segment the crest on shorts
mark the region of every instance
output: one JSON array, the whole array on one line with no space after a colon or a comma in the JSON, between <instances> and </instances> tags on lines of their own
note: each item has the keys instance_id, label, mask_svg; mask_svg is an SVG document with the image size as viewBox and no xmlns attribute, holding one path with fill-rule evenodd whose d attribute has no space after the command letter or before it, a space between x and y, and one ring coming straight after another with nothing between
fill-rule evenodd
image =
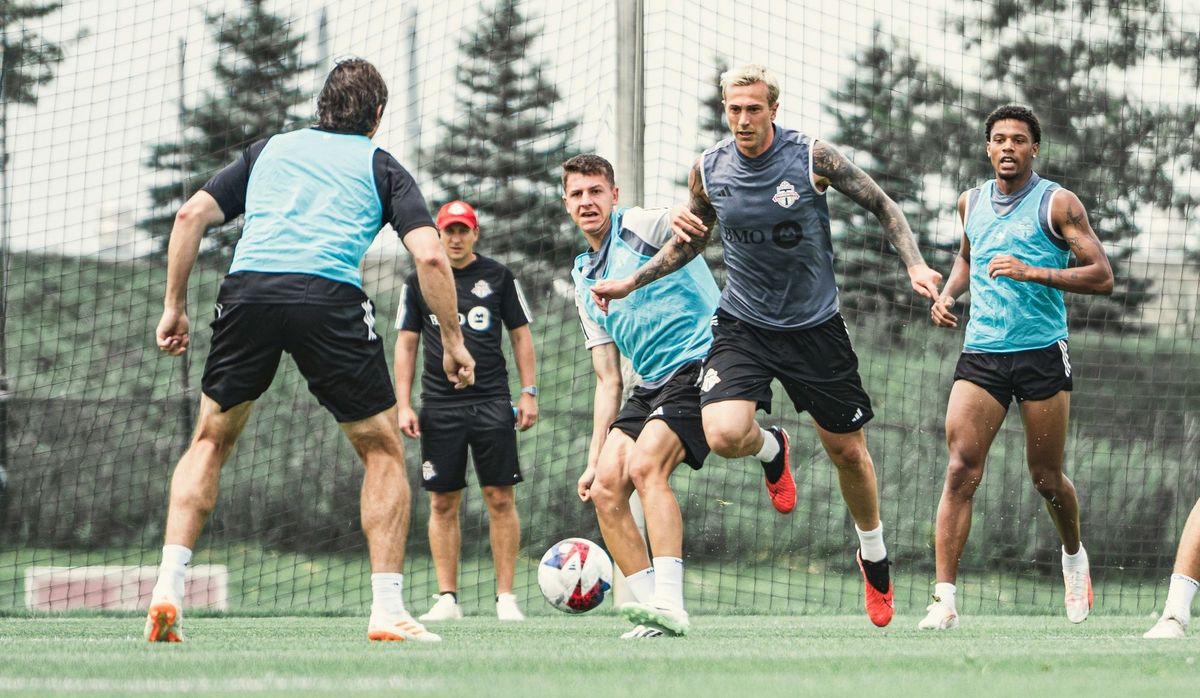
<instances>
[{"instance_id":1,"label":"crest on shorts","mask_svg":"<svg viewBox=\"0 0 1200 698\"><path fill-rule=\"evenodd\" d=\"M798 200L799 196L792 184L786 180L782 180L778 186L775 194L772 198L773 201L785 209L789 207Z\"/></svg>"},{"instance_id":2,"label":"crest on shorts","mask_svg":"<svg viewBox=\"0 0 1200 698\"><path fill-rule=\"evenodd\" d=\"M709 368L705 374L701 386L701 392L707 393L711 391L721 380L716 369Z\"/></svg>"},{"instance_id":3,"label":"crest on shorts","mask_svg":"<svg viewBox=\"0 0 1200 698\"><path fill-rule=\"evenodd\" d=\"M423 462L421 467L422 471L422 476L425 481L429 481L436 477L436 472L433 463L428 460Z\"/></svg>"},{"instance_id":4,"label":"crest on shorts","mask_svg":"<svg viewBox=\"0 0 1200 698\"><path fill-rule=\"evenodd\" d=\"M489 284L484 280L478 280L471 290L471 293L479 298L485 298L493 293L493 291Z\"/></svg>"}]
</instances>

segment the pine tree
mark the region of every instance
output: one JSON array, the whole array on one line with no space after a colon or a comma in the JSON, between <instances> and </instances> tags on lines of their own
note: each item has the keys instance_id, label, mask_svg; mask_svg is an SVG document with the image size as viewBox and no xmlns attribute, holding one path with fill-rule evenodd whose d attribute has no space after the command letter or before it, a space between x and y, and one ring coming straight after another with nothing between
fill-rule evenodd
<instances>
[{"instance_id":1,"label":"pine tree","mask_svg":"<svg viewBox=\"0 0 1200 698\"><path fill-rule=\"evenodd\" d=\"M310 98L299 86L301 75L315 68L315 63L305 61L300 54L307 35L296 30L292 19L266 11L265 0L245 0L242 14L231 16L222 13L206 14L205 20L221 49L213 70L221 86L204 95L198 107L182 109L183 140L153 145L147 166L179 174L175 181L150 188L153 213L138 225L160 240L165 251L176 210L202 185L254 141L298 125L301 119L294 110ZM206 257L230 258L240 233L240 225L232 223L207 235Z\"/></svg>"},{"instance_id":2,"label":"pine tree","mask_svg":"<svg viewBox=\"0 0 1200 698\"><path fill-rule=\"evenodd\" d=\"M1066 294L1073 324L1128 324L1151 297L1153 280L1130 275L1126 262L1134 250L1133 240L1143 232L1135 217L1141 207L1152 206L1183 211L1196 200L1180 187L1200 166L1194 139L1198 115L1195 101L1172 104L1149 103L1123 85L1137 82L1137 68L1144 63L1180 61L1197 83L1200 57L1196 36L1179 28L1160 0L1130 0L1118 3L1063 3L1051 0L1000 3L975 19L958 18L954 25L964 37L967 50L985 46L983 85L963 101L976 109L975 138L982 156L982 118L1003 100L1027 104L1039 113L1043 128L1039 173L1076 193L1088 211L1091 224L1106 247L1116 278L1112 297ZM991 177L991 169L983 160L979 179Z\"/></svg>"},{"instance_id":3,"label":"pine tree","mask_svg":"<svg viewBox=\"0 0 1200 698\"><path fill-rule=\"evenodd\" d=\"M984 68L976 84L958 86L937 69L897 50L904 42L876 40L894 66L912 61L911 71L882 71L880 84L863 74L843 88L851 97L864 88L880 99L906 99L921 116L910 122L899 112L877 110L873 127L837 134L840 144L888 155L876 161L878 179L893 198L943 199L945 186L960 192L994 176L985 154L984 119L996 107L1009 102L1030 105L1041 117L1043 132L1038 172L1078 194L1115 270L1115 290L1111 297L1066 294L1072 325L1131 326L1151 293L1152 280L1130 275L1126 264L1141 229L1135 215L1146 206L1186 211L1197 203L1182 184L1200 168L1200 153L1193 138L1200 114L1194 101L1171 104L1147 102L1125 84L1136 84L1137 68L1144 63L1180 64L1194 87L1200 80L1200 38L1179 28L1159 0L1064 3L1059 0L1005 0L986 5L981 12L947 18L949 26L964 38L964 54L979 57ZM852 265L841 271L844 286L853 286L856 293L884 288ZM931 211L952 209L955 200L926 200ZM853 98L859 110L871 105L871 97ZM915 230L925 223L911 213ZM899 276L894 286L907 287L907 280ZM921 90L942 96L921 96Z\"/></svg>"},{"instance_id":4,"label":"pine tree","mask_svg":"<svg viewBox=\"0 0 1200 698\"><path fill-rule=\"evenodd\" d=\"M36 105L38 101L37 89L53 80L56 67L64 59L64 46L42 37L29 26L30 20L38 20L60 10L62 2L38 3L21 3L14 0L0 0L0 394L10 391L7 355L7 293L9 277L8 144L8 112L11 105ZM6 471L8 431L7 402L0 398L0 521L5 520L7 477ZM82 38L87 33L81 32L75 39Z\"/></svg>"},{"instance_id":5,"label":"pine tree","mask_svg":"<svg viewBox=\"0 0 1200 698\"><path fill-rule=\"evenodd\" d=\"M485 11L481 25L460 43L462 58L455 73L458 81L455 118L439 119L440 143L425 156L424 166L442 193L433 204L455 199L467 200L478 212L481 219L481 252L521 265L523 284L543 290L582 246L561 205L560 164L576 152L569 146L578 122L555 112L561 95L548 78L545 64L532 58L539 32L522 13L519 0L498 0L493 9Z\"/></svg>"},{"instance_id":6,"label":"pine tree","mask_svg":"<svg viewBox=\"0 0 1200 698\"><path fill-rule=\"evenodd\" d=\"M926 177L943 166L943 153L928 145L935 134L924 125L930 115L940 116L941 105L953 96L944 83L876 25L871 45L859 53L856 73L845 82L842 94L835 95L837 107L828 110L836 119L837 129L829 141L869 175L902 208L926 260L934 268L947 273L957 241L937 241L932 234L933 222L946 202L932 201L925 196ZM853 311L885 313L891 320L891 330L896 339L917 306L924 315L924 305L916 301L905 270L876 216L831 189L829 204L835 235L835 251L842 306Z\"/></svg>"},{"instance_id":7,"label":"pine tree","mask_svg":"<svg viewBox=\"0 0 1200 698\"><path fill-rule=\"evenodd\" d=\"M706 97L701 99L699 125L701 146L705 149L720 141L730 137L730 131L725 116L723 94L720 83L721 76L730 69L729 61L725 57L718 55L714 57L714 71L712 80Z\"/></svg>"}]
</instances>

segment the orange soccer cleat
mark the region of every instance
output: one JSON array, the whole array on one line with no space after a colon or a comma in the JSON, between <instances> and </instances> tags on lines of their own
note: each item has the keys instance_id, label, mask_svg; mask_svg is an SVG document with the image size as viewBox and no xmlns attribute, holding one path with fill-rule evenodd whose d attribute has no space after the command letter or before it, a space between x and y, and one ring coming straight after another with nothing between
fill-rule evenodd
<instances>
[{"instance_id":1,"label":"orange soccer cleat","mask_svg":"<svg viewBox=\"0 0 1200 698\"><path fill-rule=\"evenodd\" d=\"M778 479L772 482L768 476L766 480L766 487L773 506L779 513L786 514L793 512L796 502L796 490L795 481L790 466L790 440L788 434L782 427L772 426L767 430L772 433L779 443L780 450L775 459L769 463L763 463L765 471L768 465L776 465L782 460L782 472Z\"/></svg>"},{"instance_id":2,"label":"orange soccer cleat","mask_svg":"<svg viewBox=\"0 0 1200 698\"><path fill-rule=\"evenodd\" d=\"M888 626L894 614L894 589L890 579L889 569L890 563L887 558L877 562L864 561L861 555L861 551L857 551L856 558L864 580L865 594L865 605L868 616L873 624L879 627ZM880 587L884 587L887 591L880 591Z\"/></svg>"},{"instance_id":3,"label":"orange soccer cleat","mask_svg":"<svg viewBox=\"0 0 1200 698\"><path fill-rule=\"evenodd\" d=\"M182 624L182 612L181 605L160 597L153 601L149 607L144 632L145 639L150 642L170 642L177 643L183 641Z\"/></svg>"}]
</instances>

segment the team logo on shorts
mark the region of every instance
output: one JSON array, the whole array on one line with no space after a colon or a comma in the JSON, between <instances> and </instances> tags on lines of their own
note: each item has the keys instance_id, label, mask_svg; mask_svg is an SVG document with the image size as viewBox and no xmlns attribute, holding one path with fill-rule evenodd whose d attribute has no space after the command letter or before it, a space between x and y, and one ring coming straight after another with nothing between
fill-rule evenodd
<instances>
[{"instance_id":1,"label":"team logo on shorts","mask_svg":"<svg viewBox=\"0 0 1200 698\"><path fill-rule=\"evenodd\" d=\"M705 374L701 386L701 392L707 393L711 391L721 380L716 369L709 368Z\"/></svg>"},{"instance_id":2,"label":"team logo on shorts","mask_svg":"<svg viewBox=\"0 0 1200 698\"><path fill-rule=\"evenodd\" d=\"M775 194L772 198L773 201L785 209L788 208L799 199L799 195L796 191L794 185L784 179L778 186Z\"/></svg>"},{"instance_id":3,"label":"team logo on shorts","mask_svg":"<svg viewBox=\"0 0 1200 698\"><path fill-rule=\"evenodd\" d=\"M429 481L436 477L436 472L433 463L428 460L423 462L421 467L422 471L422 476L425 481Z\"/></svg>"},{"instance_id":4,"label":"team logo on shorts","mask_svg":"<svg viewBox=\"0 0 1200 698\"><path fill-rule=\"evenodd\" d=\"M484 280L478 280L471 290L472 295L482 299L485 298L493 293L493 291L489 284Z\"/></svg>"}]
</instances>

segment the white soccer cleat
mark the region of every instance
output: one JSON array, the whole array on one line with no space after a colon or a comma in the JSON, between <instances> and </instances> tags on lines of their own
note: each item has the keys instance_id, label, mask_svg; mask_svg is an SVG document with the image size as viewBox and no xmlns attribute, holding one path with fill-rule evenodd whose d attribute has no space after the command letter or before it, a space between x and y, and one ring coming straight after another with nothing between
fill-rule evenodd
<instances>
[{"instance_id":1,"label":"white soccer cleat","mask_svg":"<svg viewBox=\"0 0 1200 698\"><path fill-rule=\"evenodd\" d=\"M1182 639L1186 637L1186 632L1188 625L1187 621L1165 613L1151 629L1144 633L1143 637L1147 639Z\"/></svg>"},{"instance_id":2,"label":"white soccer cleat","mask_svg":"<svg viewBox=\"0 0 1200 698\"><path fill-rule=\"evenodd\" d=\"M672 635L681 636L686 634L690 627L690 621L687 613L683 608L676 609L656 606L634 602L629 602L621 606L619 611L623 617L636 625L641 625L661 628Z\"/></svg>"},{"instance_id":3,"label":"white soccer cleat","mask_svg":"<svg viewBox=\"0 0 1200 698\"><path fill-rule=\"evenodd\" d=\"M436 601L429 611L419 617L419 621L430 622L434 622L456 620L462 619L464 615L461 606L453 595L449 594L434 595Z\"/></svg>"},{"instance_id":4,"label":"white soccer cleat","mask_svg":"<svg viewBox=\"0 0 1200 698\"><path fill-rule=\"evenodd\" d=\"M396 615L392 615L372 611L368 627L368 639L372 641L403 641L428 642L440 642L442 638L429 631L406 612Z\"/></svg>"},{"instance_id":5,"label":"white soccer cleat","mask_svg":"<svg viewBox=\"0 0 1200 698\"><path fill-rule=\"evenodd\" d=\"M1093 603L1093 593L1089 569L1086 565L1078 569L1064 569L1063 574L1065 589L1065 604L1067 617L1073 623L1081 623L1087 619Z\"/></svg>"},{"instance_id":6,"label":"white soccer cleat","mask_svg":"<svg viewBox=\"0 0 1200 698\"><path fill-rule=\"evenodd\" d=\"M183 641L182 622L183 615L181 603L163 596L154 598L150 604L144 629L144 638L150 642L172 642L177 643Z\"/></svg>"},{"instance_id":7,"label":"white soccer cleat","mask_svg":"<svg viewBox=\"0 0 1200 698\"><path fill-rule=\"evenodd\" d=\"M928 612L925 618L918 623L918 630L937 630L941 631L954 629L959 625L959 619L955 609L939 600L936 600L926 608Z\"/></svg>"},{"instance_id":8,"label":"white soccer cleat","mask_svg":"<svg viewBox=\"0 0 1200 698\"><path fill-rule=\"evenodd\" d=\"M506 593L497 595L496 608L497 618L502 621L524 621L525 617L519 608L517 604L516 596L511 593Z\"/></svg>"},{"instance_id":9,"label":"white soccer cleat","mask_svg":"<svg viewBox=\"0 0 1200 698\"><path fill-rule=\"evenodd\" d=\"M669 634L662 629L651 625L650 626L639 624L629 631L621 635L619 639L644 639L665 637Z\"/></svg>"}]
</instances>

